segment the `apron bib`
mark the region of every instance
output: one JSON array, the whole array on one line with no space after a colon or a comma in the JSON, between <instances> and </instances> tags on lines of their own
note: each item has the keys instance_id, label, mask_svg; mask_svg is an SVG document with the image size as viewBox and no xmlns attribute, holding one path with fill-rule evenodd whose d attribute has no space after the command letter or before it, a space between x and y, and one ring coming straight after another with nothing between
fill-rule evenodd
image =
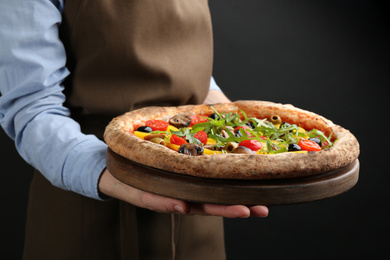
<instances>
[{"instance_id":1,"label":"apron bib","mask_svg":"<svg viewBox=\"0 0 390 260\"><path fill-rule=\"evenodd\" d=\"M212 72L213 54L212 29L207 0L166 0L162 1L150 0L87 0L67 0L61 33L68 55L68 68L73 72L66 82L67 106L71 108L72 115L81 125L85 133L103 127L114 117L128 111L147 106L175 106L202 103L208 92ZM104 124L90 126L96 121L100 120L104 116Z\"/></svg>"},{"instance_id":2,"label":"apron bib","mask_svg":"<svg viewBox=\"0 0 390 260\"><path fill-rule=\"evenodd\" d=\"M66 0L60 34L66 48L68 57L67 66L71 72L65 83L66 105L71 109L73 118L80 123L83 133L94 134L101 139L105 127L112 118L128 111L146 106L172 106L201 103L207 95L212 71L212 58L213 54L211 22L207 0ZM187 216L158 213L135 207L127 203L113 199L105 202L95 200L54 187L37 171L31 185L29 201L24 259L140 259L181 259L190 260L209 259L216 260L225 258L222 217Z\"/></svg>"}]
</instances>

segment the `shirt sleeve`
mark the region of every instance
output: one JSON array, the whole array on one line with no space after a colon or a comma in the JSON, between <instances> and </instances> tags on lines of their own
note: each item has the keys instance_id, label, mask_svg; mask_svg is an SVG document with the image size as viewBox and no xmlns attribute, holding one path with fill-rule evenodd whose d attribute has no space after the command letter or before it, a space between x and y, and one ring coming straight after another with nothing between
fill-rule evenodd
<instances>
[{"instance_id":1,"label":"shirt sleeve","mask_svg":"<svg viewBox=\"0 0 390 260\"><path fill-rule=\"evenodd\" d=\"M222 92L222 91L218 85L217 84L214 78L215 77L211 77L210 83L210 87L209 90L218 90Z\"/></svg>"},{"instance_id":2,"label":"shirt sleeve","mask_svg":"<svg viewBox=\"0 0 390 260\"><path fill-rule=\"evenodd\" d=\"M69 73L65 66L66 56L64 48L58 36L58 28L62 18L63 0L14 0L10 1L2 1L0 11L0 37L1 41L0 56L0 124L5 131L15 142L17 150L26 161L38 170L54 185L60 188L78 193L91 198L100 199L98 192L98 182L100 175L106 166L106 145L95 136L82 134L78 123L71 119L69 110L63 106L65 99L62 83Z\"/></svg>"}]
</instances>

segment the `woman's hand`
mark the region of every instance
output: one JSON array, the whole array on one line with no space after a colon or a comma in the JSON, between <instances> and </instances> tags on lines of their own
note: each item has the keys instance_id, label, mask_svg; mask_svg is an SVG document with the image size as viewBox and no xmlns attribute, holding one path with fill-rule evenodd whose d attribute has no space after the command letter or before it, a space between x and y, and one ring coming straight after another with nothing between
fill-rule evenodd
<instances>
[{"instance_id":1,"label":"woman's hand","mask_svg":"<svg viewBox=\"0 0 390 260\"><path fill-rule=\"evenodd\" d=\"M246 218L251 216L258 217L266 217L268 214L268 208L265 206L255 206L249 207L242 205L231 205L199 204L191 203L184 201L166 197L146 192L137 189L123 183L118 180L111 175L108 170L105 170L102 175L99 182L99 190L104 194L111 197L125 201L136 206L159 212L168 213L175 213L189 215L205 215L220 216L228 218Z\"/></svg>"},{"instance_id":2,"label":"woman's hand","mask_svg":"<svg viewBox=\"0 0 390 260\"><path fill-rule=\"evenodd\" d=\"M99 182L99 189L102 193L111 197L125 201L136 206L159 212L184 214L189 215L205 215L220 216L228 218L246 218L251 216L256 217L266 217L269 212L267 206L255 206L249 207L242 205L227 205L205 204L197 204L158 195L142 191L127 185L114 178L106 169L103 173ZM231 102L224 94L224 93L218 90L210 90L203 104L226 103Z\"/></svg>"}]
</instances>

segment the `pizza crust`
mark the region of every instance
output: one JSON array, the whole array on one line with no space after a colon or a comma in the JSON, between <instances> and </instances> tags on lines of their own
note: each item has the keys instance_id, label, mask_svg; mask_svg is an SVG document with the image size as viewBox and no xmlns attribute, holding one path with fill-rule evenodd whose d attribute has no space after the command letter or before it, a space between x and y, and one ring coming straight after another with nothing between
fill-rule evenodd
<instances>
[{"instance_id":1,"label":"pizza crust","mask_svg":"<svg viewBox=\"0 0 390 260\"><path fill-rule=\"evenodd\" d=\"M317 114L289 105L285 105L264 101L237 101L232 103L214 104L213 107L220 112L236 112L245 111L248 117L269 118L274 115L279 115L283 122L295 123L306 129L316 128L324 132L327 136L332 132L332 137L338 139L332 148L318 152L300 153L284 153L269 155L259 154L255 155L239 154L223 154L196 156L190 156L178 153L164 146L140 139L133 134L134 129L151 119L159 119L168 121L170 117L180 113L191 114L210 114L214 112L209 105L191 105L176 107L148 107L132 111L113 119L106 128L104 138L109 148L118 154L130 160L152 167L171 172L205 178L232 179L261 179L290 178L308 176L324 173L341 168L351 163L359 157L359 144L354 135L344 128Z\"/></svg>"}]
</instances>

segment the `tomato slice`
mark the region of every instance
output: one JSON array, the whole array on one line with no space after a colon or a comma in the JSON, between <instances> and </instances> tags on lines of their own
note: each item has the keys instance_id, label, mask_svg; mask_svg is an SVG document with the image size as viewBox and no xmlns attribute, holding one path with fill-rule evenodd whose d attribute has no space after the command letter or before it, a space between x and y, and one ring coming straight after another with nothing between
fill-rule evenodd
<instances>
[{"instance_id":1,"label":"tomato slice","mask_svg":"<svg viewBox=\"0 0 390 260\"><path fill-rule=\"evenodd\" d=\"M321 147L315 142L310 140L300 139L298 143L302 150L309 151L321 151Z\"/></svg>"},{"instance_id":2,"label":"tomato slice","mask_svg":"<svg viewBox=\"0 0 390 260\"><path fill-rule=\"evenodd\" d=\"M248 140L244 140L239 143L239 146L243 146L248 148L252 150L253 151L259 151L257 150L261 149L262 145L259 141L255 140L246 139Z\"/></svg>"},{"instance_id":3,"label":"tomato slice","mask_svg":"<svg viewBox=\"0 0 390 260\"><path fill-rule=\"evenodd\" d=\"M162 120L152 119L154 120L149 120L145 122L145 126L147 126L151 127L153 131L166 131L169 124L168 122Z\"/></svg>"},{"instance_id":4,"label":"tomato slice","mask_svg":"<svg viewBox=\"0 0 390 260\"><path fill-rule=\"evenodd\" d=\"M187 141L185 139L178 136L174 134L172 134L170 138L170 142L173 144L180 145L187 143Z\"/></svg>"},{"instance_id":5,"label":"tomato slice","mask_svg":"<svg viewBox=\"0 0 390 260\"><path fill-rule=\"evenodd\" d=\"M198 139L199 141L203 143L203 145L206 145L207 144L207 140L208 138L207 133L203 131L200 131L194 134L194 138Z\"/></svg>"},{"instance_id":6,"label":"tomato slice","mask_svg":"<svg viewBox=\"0 0 390 260\"><path fill-rule=\"evenodd\" d=\"M203 123L208 121L208 116L206 115L192 115L191 118L191 122L189 126L191 127L192 126L199 123Z\"/></svg>"},{"instance_id":7,"label":"tomato slice","mask_svg":"<svg viewBox=\"0 0 390 260\"><path fill-rule=\"evenodd\" d=\"M323 141L322 144L321 148L328 147L329 146L329 142L327 141Z\"/></svg>"},{"instance_id":8,"label":"tomato slice","mask_svg":"<svg viewBox=\"0 0 390 260\"><path fill-rule=\"evenodd\" d=\"M244 129L245 133L249 136L253 136L245 129L252 129L250 127L245 125L246 126L239 126L234 129L235 134L238 130L239 132L239 129Z\"/></svg>"}]
</instances>

